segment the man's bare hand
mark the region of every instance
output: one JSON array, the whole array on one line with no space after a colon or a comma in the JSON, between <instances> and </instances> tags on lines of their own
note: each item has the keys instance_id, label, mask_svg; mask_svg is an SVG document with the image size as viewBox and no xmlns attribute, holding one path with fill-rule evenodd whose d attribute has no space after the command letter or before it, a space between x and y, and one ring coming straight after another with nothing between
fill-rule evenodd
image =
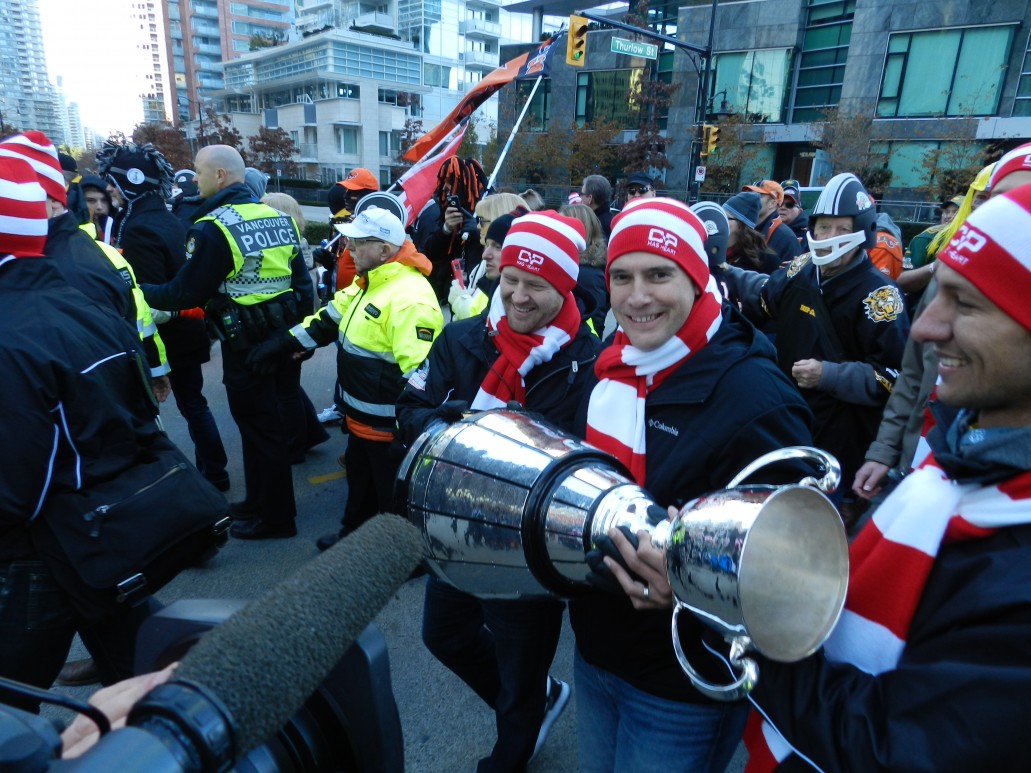
<instances>
[{"instance_id":1,"label":"man's bare hand","mask_svg":"<svg viewBox=\"0 0 1031 773\"><path fill-rule=\"evenodd\" d=\"M818 388L822 372L822 361L811 359L804 359L796 362L792 367L792 376L800 388L814 389Z\"/></svg>"},{"instance_id":2,"label":"man's bare hand","mask_svg":"<svg viewBox=\"0 0 1031 773\"><path fill-rule=\"evenodd\" d=\"M90 698L89 703L101 710L110 721L112 729L124 727L130 710L134 704L154 687L167 681L179 663L173 663L161 671L146 674L131 678L101 689ZM80 756L95 744L99 738L99 732L95 724L86 716L80 714L74 721L61 735L63 749L62 758L67 759Z\"/></svg>"},{"instance_id":3,"label":"man's bare hand","mask_svg":"<svg viewBox=\"0 0 1031 773\"><path fill-rule=\"evenodd\" d=\"M666 575L665 560L665 551L653 545L649 533L643 530L637 533L639 544L636 550L619 529L613 528L608 531L608 536L617 549L629 568L645 582L633 579L618 562L607 556L604 560L606 565L630 599L635 609L664 609L672 607L672 591Z\"/></svg>"},{"instance_id":4,"label":"man's bare hand","mask_svg":"<svg viewBox=\"0 0 1031 773\"><path fill-rule=\"evenodd\" d=\"M171 391L170 379L166 376L162 376L151 379L151 387L154 398L158 403L162 403L166 401Z\"/></svg>"},{"instance_id":5,"label":"man's bare hand","mask_svg":"<svg viewBox=\"0 0 1031 773\"><path fill-rule=\"evenodd\" d=\"M855 494L866 500L870 500L882 490L882 482L890 468L884 464L867 460L857 472L852 489Z\"/></svg>"}]
</instances>

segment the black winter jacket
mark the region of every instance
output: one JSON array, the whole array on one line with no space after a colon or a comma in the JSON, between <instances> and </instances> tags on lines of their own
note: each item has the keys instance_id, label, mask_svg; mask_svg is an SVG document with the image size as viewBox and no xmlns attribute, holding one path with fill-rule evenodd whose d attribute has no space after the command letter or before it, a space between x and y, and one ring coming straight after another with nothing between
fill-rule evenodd
<instances>
[{"instance_id":1,"label":"black winter jacket","mask_svg":"<svg viewBox=\"0 0 1031 773\"><path fill-rule=\"evenodd\" d=\"M51 260L30 258L8 261L0 266L0 370L4 375L4 386L0 393L0 446L8 450L0 470L0 562L28 558L35 554L27 535L30 519L47 516L47 491L68 490L113 477L137 463L140 452L160 434L155 419L157 410L144 377L145 369L135 328L121 322L110 309L90 302L60 276Z\"/></svg>"},{"instance_id":2,"label":"black winter jacket","mask_svg":"<svg viewBox=\"0 0 1031 773\"><path fill-rule=\"evenodd\" d=\"M764 453L790 445L811 445L809 409L795 388L776 367L772 345L742 317L725 305L723 324L712 340L646 397L646 489L661 506L681 506L704 493L720 490L746 465ZM670 638L670 611L635 611L627 597L598 594L572 600L568 606L578 649L586 661L613 674L637 688L665 699L696 703L708 700L692 687L676 660ZM702 624L690 615L682 615L680 626L682 643L695 668L717 682L729 682L727 671L701 646ZM764 483L799 479L789 471L767 469L754 478ZM577 434L584 435L589 388L577 416ZM597 382L592 370L591 387Z\"/></svg>"},{"instance_id":3,"label":"black winter jacket","mask_svg":"<svg viewBox=\"0 0 1031 773\"><path fill-rule=\"evenodd\" d=\"M80 229L73 213L69 211L48 221L48 233L43 254L55 261L55 267L68 283L93 301L107 307L126 320L136 329L136 311L129 281L121 275L90 236Z\"/></svg>"},{"instance_id":4,"label":"black winter jacket","mask_svg":"<svg viewBox=\"0 0 1031 773\"><path fill-rule=\"evenodd\" d=\"M500 355L488 336L485 313L476 317L448 324L433 344L428 358L408 382L397 403L397 417L401 441L408 447L434 418L434 410L447 400L464 400L470 402L474 399L486 374ZM576 338L554 356L552 360L533 369L526 376L526 408L571 433L575 414L586 385L592 373L600 342L582 323Z\"/></svg>"}]
</instances>

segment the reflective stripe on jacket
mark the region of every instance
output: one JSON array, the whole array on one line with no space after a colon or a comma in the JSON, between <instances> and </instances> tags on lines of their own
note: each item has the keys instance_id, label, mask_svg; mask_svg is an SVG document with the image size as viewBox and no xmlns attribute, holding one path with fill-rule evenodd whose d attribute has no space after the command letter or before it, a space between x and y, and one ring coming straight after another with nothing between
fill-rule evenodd
<instances>
[{"instance_id":1,"label":"reflective stripe on jacket","mask_svg":"<svg viewBox=\"0 0 1031 773\"><path fill-rule=\"evenodd\" d=\"M291 272L290 263L300 242L300 235L292 218L264 204L256 203L238 203L220 207L196 222L211 221L223 232L232 254L235 270L226 278L222 290L234 301L242 305L254 305L286 292L291 289Z\"/></svg>"}]
</instances>

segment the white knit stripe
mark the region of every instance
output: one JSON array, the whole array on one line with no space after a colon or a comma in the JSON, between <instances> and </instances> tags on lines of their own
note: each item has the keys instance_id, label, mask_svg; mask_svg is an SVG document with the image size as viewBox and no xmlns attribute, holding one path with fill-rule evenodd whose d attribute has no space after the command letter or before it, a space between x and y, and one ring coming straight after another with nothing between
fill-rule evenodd
<instances>
[{"instance_id":1,"label":"white knit stripe","mask_svg":"<svg viewBox=\"0 0 1031 773\"><path fill-rule=\"evenodd\" d=\"M957 510L958 514L971 524L983 528L1002 528L1027 523L1031 518L1031 499L1013 499L995 486L969 491L960 501Z\"/></svg>"},{"instance_id":2,"label":"white knit stripe","mask_svg":"<svg viewBox=\"0 0 1031 773\"><path fill-rule=\"evenodd\" d=\"M563 272L574 280L578 278L579 270L578 255L571 256L563 249L545 234L522 230L509 232L505 239L505 248L520 247L541 255L555 262Z\"/></svg>"},{"instance_id":3,"label":"white knit stripe","mask_svg":"<svg viewBox=\"0 0 1031 773\"><path fill-rule=\"evenodd\" d=\"M45 177L64 188L65 184L63 174L59 168L55 168L40 158L10 149L4 146L15 144L14 140L19 139L15 137L4 141L0 146L0 157L17 158L27 162L38 176ZM32 143L20 143L35 147Z\"/></svg>"},{"instance_id":4,"label":"white knit stripe","mask_svg":"<svg viewBox=\"0 0 1031 773\"><path fill-rule=\"evenodd\" d=\"M536 213L529 213L519 218L520 222L524 224L530 222L538 224L543 227L551 229L559 233L567 239L571 241L579 252L586 248L586 243L583 236L571 226L555 217L543 215Z\"/></svg>"},{"instance_id":5,"label":"white knit stripe","mask_svg":"<svg viewBox=\"0 0 1031 773\"><path fill-rule=\"evenodd\" d=\"M599 433L613 438L636 453L644 453L645 448L644 435L644 401L638 398L636 386L611 379L603 379L592 390L588 408L587 425ZM634 410L627 410L626 406L634 406Z\"/></svg>"},{"instance_id":6,"label":"white knit stripe","mask_svg":"<svg viewBox=\"0 0 1031 773\"><path fill-rule=\"evenodd\" d=\"M643 351L629 344L624 347L621 353L621 359L623 363L635 369L636 376L647 376L652 375L674 364L691 353L684 341L677 336L673 336L658 348L650 351Z\"/></svg>"},{"instance_id":7,"label":"white knit stripe","mask_svg":"<svg viewBox=\"0 0 1031 773\"><path fill-rule=\"evenodd\" d=\"M0 198L28 202L39 202L46 201L46 195L39 183L34 180L23 182L16 182L5 179L0 179ZM0 155L17 158L23 158L19 156L0 152Z\"/></svg>"},{"instance_id":8,"label":"white knit stripe","mask_svg":"<svg viewBox=\"0 0 1031 773\"><path fill-rule=\"evenodd\" d=\"M536 366L550 361L553 357L571 338L567 332L555 326L550 325L535 332L544 339L536 346L532 348L528 357L518 368L519 373L524 377Z\"/></svg>"},{"instance_id":9,"label":"white knit stripe","mask_svg":"<svg viewBox=\"0 0 1031 773\"><path fill-rule=\"evenodd\" d=\"M910 465L910 469L916 469L924 462L931 453L931 448L925 437L922 434L918 440L913 459Z\"/></svg>"},{"instance_id":10,"label":"white knit stripe","mask_svg":"<svg viewBox=\"0 0 1031 773\"><path fill-rule=\"evenodd\" d=\"M765 721L762 724L762 731L767 747L775 759L779 762L783 762L787 757L793 753L793 749L778 731L771 725Z\"/></svg>"},{"instance_id":11,"label":"white knit stripe","mask_svg":"<svg viewBox=\"0 0 1031 773\"><path fill-rule=\"evenodd\" d=\"M4 215L0 215L0 233L18 236L25 236L46 237L48 232L48 221L42 218L20 218Z\"/></svg>"},{"instance_id":12,"label":"white knit stripe","mask_svg":"<svg viewBox=\"0 0 1031 773\"><path fill-rule=\"evenodd\" d=\"M935 467L925 467L907 476L876 511L872 518L878 529L885 538L897 543L906 545L932 557L936 555L949 520L955 514L964 489L969 490L972 486L961 487L948 481L943 472ZM925 518L911 518L913 512L929 513Z\"/></svg>"},{"instance_id":13,"label":"white knit stripe","mask_svg":"<svg viewBox=\"0 0 1031 773\"><path fill-rule=\"evenodd\" d=\"M507 407L507 403L480 388L470 406L472 410L483 411L503 408Z\"/></svg>"},{"instance_id":14,"label":"white knit stripe","mask_svg":"<svg viewBox=\"0 0 1031 773\"><path fill-rule=\"evenodd\" d=\"M676 235L690 246L693 258L701 261L704 254L704 241L695 228L685 221L684 216L679 213L669 212L653 206L642 209L625 210L612 234L610 241L614 241L618 233L627 228L636 227L657 227ZM684 249L683 245L678 245L677 252L681 253ZM687 210L691 217L697 217Z\"/></svg>"},{"instance_id":15,"label":"white knit stripe","mask_svg":"<svg viewBox=\"0 0 1031 773\"><path fill-rule=\"evenodd\" d=\"M1026 235L1031 232L1031 213L1018 203L1006 197L996 197L992 202L992 207L979 209L971 225L987 235L1026 270L1031 271L1031 242ZM972 261L977 260L977 254L965 248L964 252Z\"/></svg>"},{"instance_id":16,"label":"white knit stripe","mask_svg":"<svg viewBox=\"0 0 1031 773\"><path fill-rule=\"evenodd\" d=\"M842 613L830 636L824 644L824 651L828 659L834 662L844 662L852 664L869 674L880 674L895 667L905 646L905 642L897 637L885 626L865 618L846 608Z\"/></svg>"}]
</instances>

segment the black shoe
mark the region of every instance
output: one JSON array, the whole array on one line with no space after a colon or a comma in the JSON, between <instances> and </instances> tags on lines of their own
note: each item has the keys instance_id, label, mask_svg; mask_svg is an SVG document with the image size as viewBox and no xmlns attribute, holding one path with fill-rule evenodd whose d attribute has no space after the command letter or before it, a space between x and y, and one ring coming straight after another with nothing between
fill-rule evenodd
<instances>
[{"instance_id":1,"label":"black shoe","mask_svg":"<svg viewBox=\"0 0 1031 773\"><path fill-rule=\"evenodd\" d=\"M236 502L230 503L228 513L229 517L235 521L241 521L259 518L260 512L256 506L244 501Z\"/></svg>"},{"instance_id":2,"label":"black shoe","mask_svg":"<svg viewBox=\"0 0 1031 773\"><path fill-rule=\"evenodd\" d=\"M99 669L92 658L68 661L61 670L56 680L57 684L68 686L79 686L99 683L101 679Z\"/></svg>"},{"instance_id":3,"label":"black shoe","mask_svg":"<svg viewBox=\"0 0 1031 773\"><path fill-rule=\"evenodd\" d=\"M317 539L316 544L319 551L325 551L334 545L353 530L346 527L342 527L338 532L325 535Z\"/></svg>"},{"instance_id":4,"label":"black shoe","mask_svg":"<svg viewBox=\"0 0 1031 773\"><path fill-rule=\"evenodd\" d=\"M297 535L297 530L295 525L292 521L284 523L270 523L260 518L253 518L248 520L234 521L230 528L230 534L233 538L248 540L292 538Z\"/></svg>"},{"instance_id":5,"label":"black shoe","mask_svg":"<svg viewBox=\"0 0 1031 773\"><path fill-rule=\"evenodd\" d=\"M208 478L209 482L213 485L220 491L225 492L229 490L231 486L228 474L225 475L217 478Z\"/></svg>"}]
</instances>

